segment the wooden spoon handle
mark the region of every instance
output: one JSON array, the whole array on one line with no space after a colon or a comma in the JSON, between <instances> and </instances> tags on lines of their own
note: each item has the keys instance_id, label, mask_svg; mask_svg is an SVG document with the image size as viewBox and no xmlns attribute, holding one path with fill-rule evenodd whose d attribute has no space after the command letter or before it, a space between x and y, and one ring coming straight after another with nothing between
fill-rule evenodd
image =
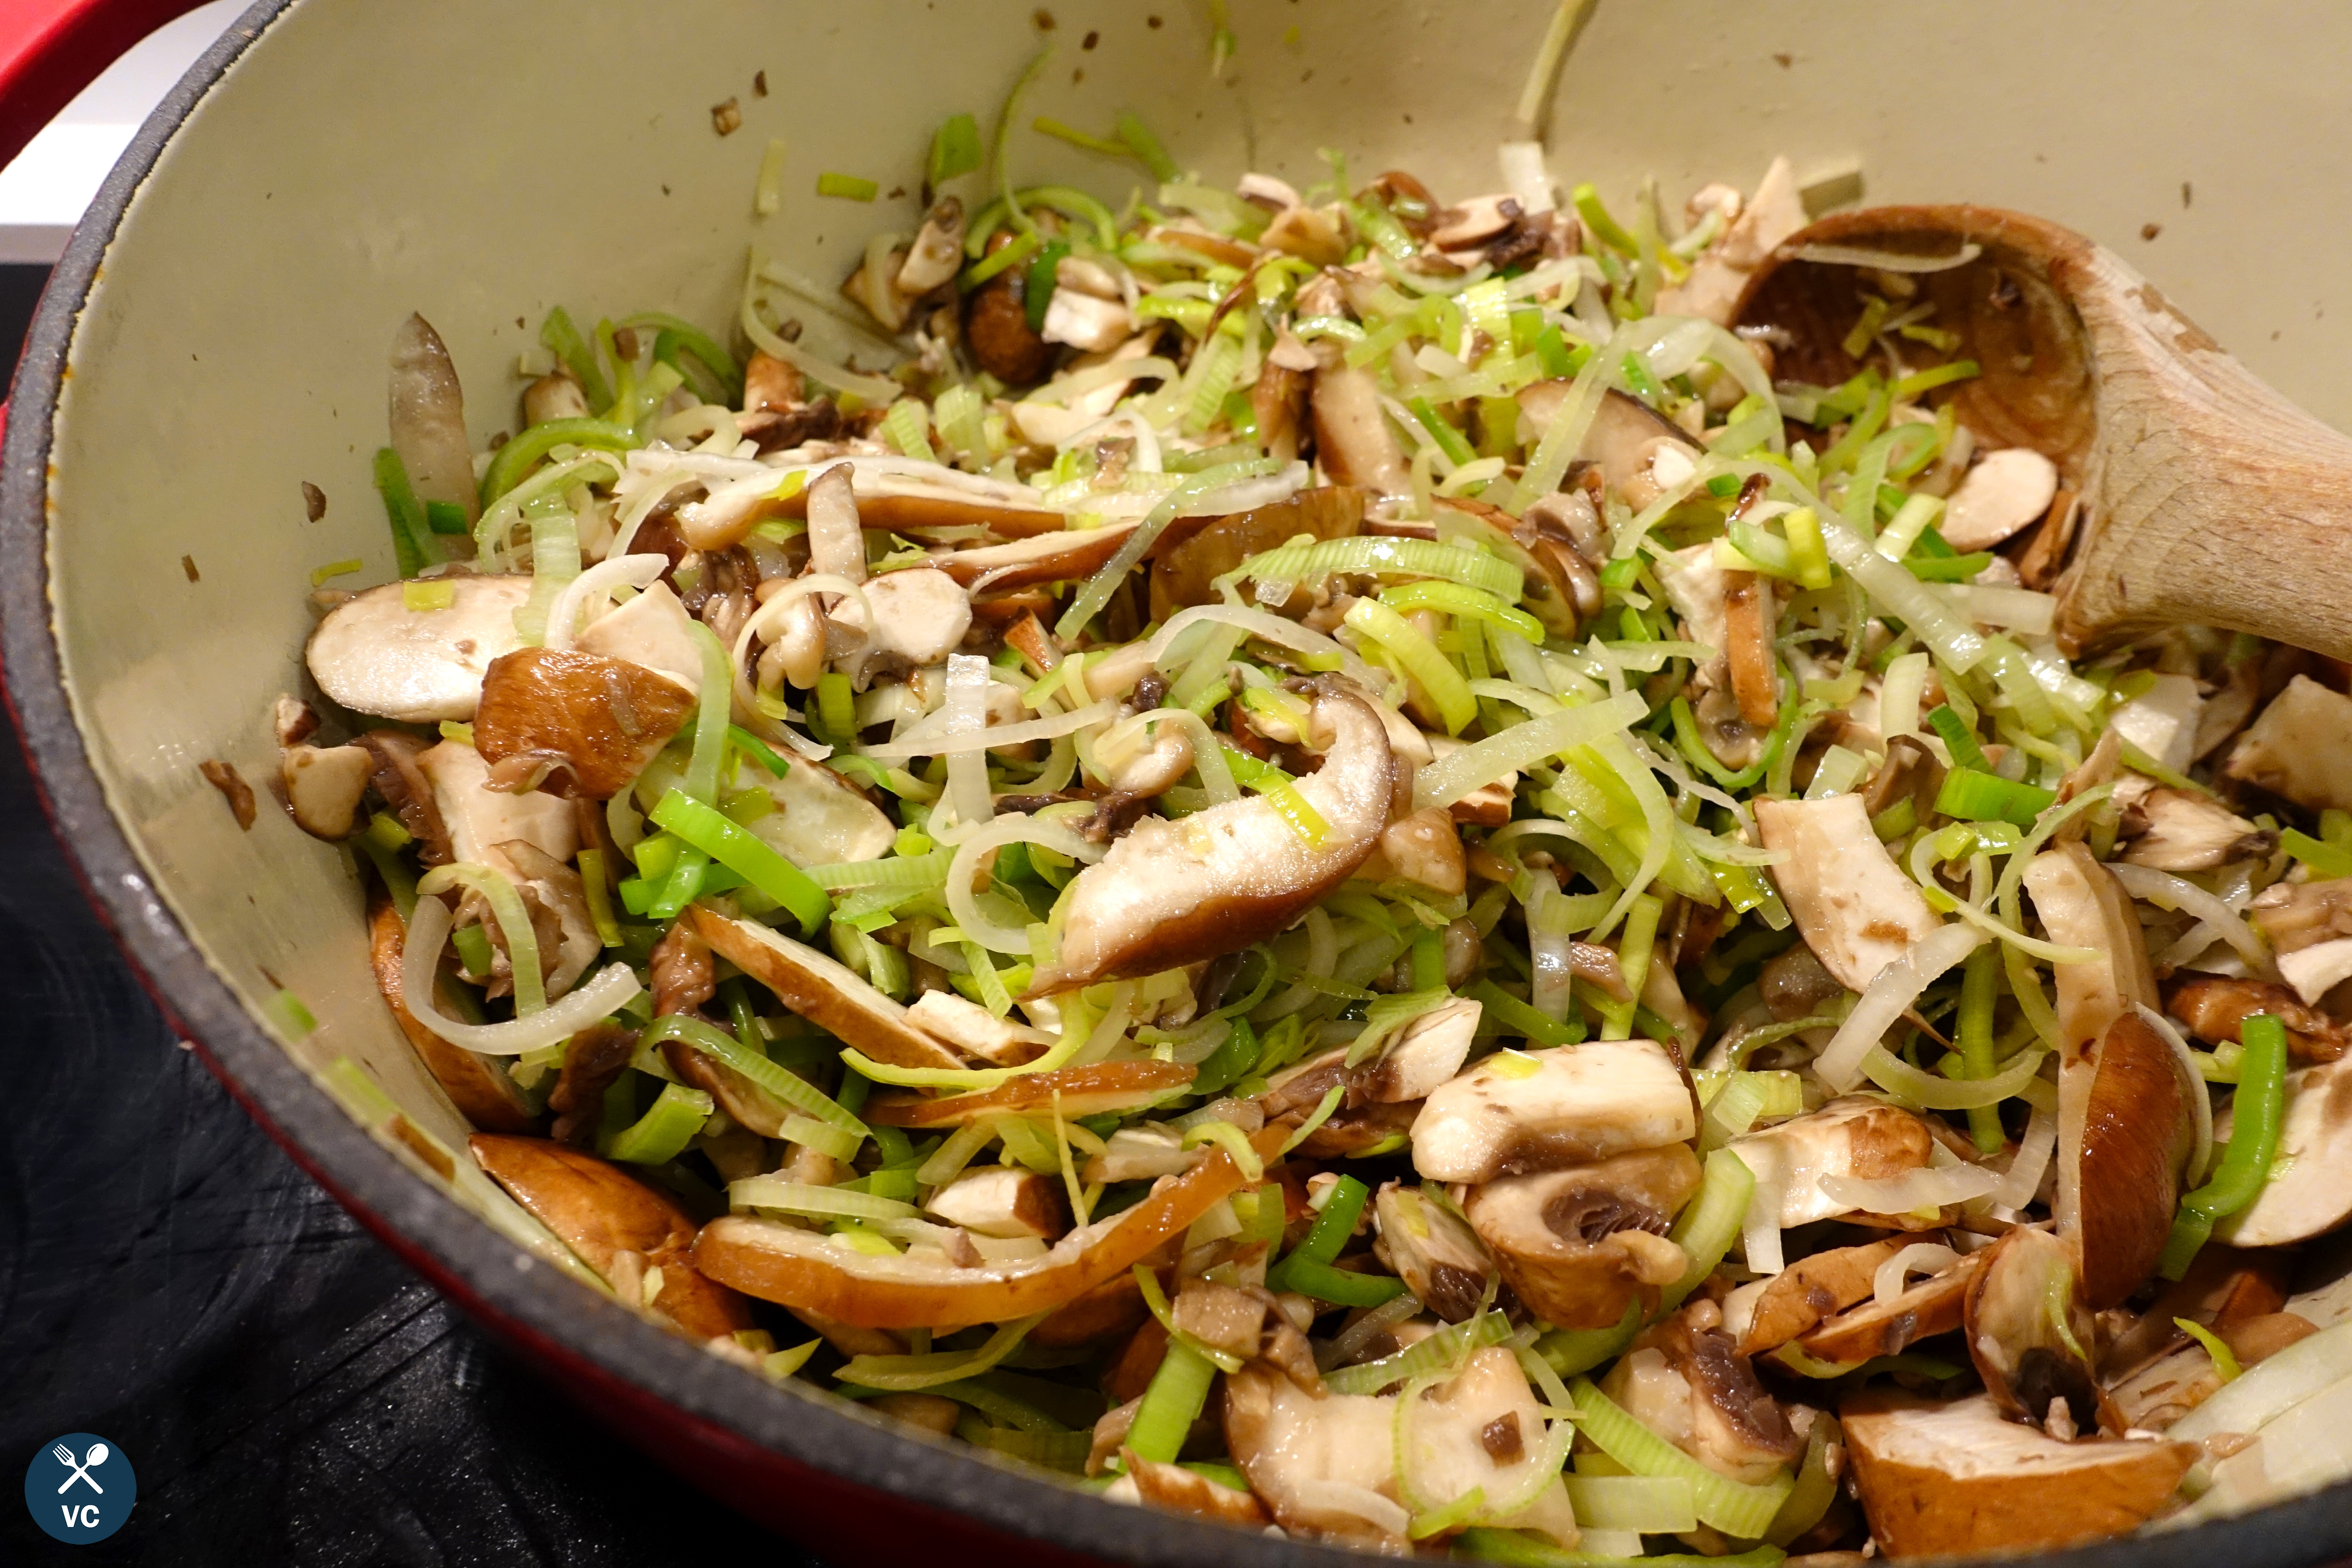
<instances>
[{"instance_id":1,"label":"wooden spoon handle","mask_svg":"<svg viewBox=\"0 0 2352 1568\"><path fill-rule=\"evenodd\" d=\"M2053 273L2082 315L2096 368L2097 435L2087 476L2085 531L2059 589L2058 635L2070 652L2184 622L2246 631L2338 658L2352 658L2352 440L2307 415L2249 373L2116 256L2096 247L2058 261Z\"/></svg>"}]
</instances>

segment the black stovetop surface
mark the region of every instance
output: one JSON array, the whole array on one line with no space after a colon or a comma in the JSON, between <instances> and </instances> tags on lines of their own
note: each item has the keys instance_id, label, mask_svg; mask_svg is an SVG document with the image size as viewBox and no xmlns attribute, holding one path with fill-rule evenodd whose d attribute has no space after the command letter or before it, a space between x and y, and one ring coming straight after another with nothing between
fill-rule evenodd
<instances>
[{"instance_id":1,"label":"black stovetop surface","mask_svg":"<svg viewBox=\"0 0 2352 1568\"><path fill-rule=\"evenodd\" d=\"M0 1563L118 1562L258 1565L625 1564L635 1568L731 1560L813 1568L813 1561L730 1514L598 1428L369 1237L251 1122L158 1015L92 912L49 834L13 734L0 735ZM140 1496L129 1524L105 1543L71 1548L37 1532L16 1499L17 1467L71 1431L100 1435L136 1468Z\"/></svg>"}]
</instances>

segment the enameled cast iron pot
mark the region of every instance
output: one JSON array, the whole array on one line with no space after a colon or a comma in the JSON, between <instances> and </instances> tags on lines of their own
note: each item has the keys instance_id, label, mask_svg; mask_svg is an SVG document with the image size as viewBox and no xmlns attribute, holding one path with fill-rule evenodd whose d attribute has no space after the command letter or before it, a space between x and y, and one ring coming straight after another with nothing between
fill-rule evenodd
<instances>
[{"instance_id":1,"label":"enameled cast iron pot","mask_svg":"<svg viewBox=\"0 0 2352 1568\"><path fill-rule=\"evenodd\" d=\"M457 353L478 444L514 419L513 359L552 303L586 317L658 307L723 328L753 238L812 275L840 276L876 227L911 228L919 157L934 123L960 109L988 118L1043 32L1059 49L1028 109L1087 126L1138 110L1187 164L1224 181L1253 166L1309 184L1329 145L1365 173L1401 164L1455 197L1495 188L1495 160L1549 0L1235 0L1236 57L1214 80L1201 0L870 0L846 6L793 0L261 0L206 53L138 136L58 268L14 387L0 486L0 620L8 697L62 839L146 984L247 1109L390 1247L545 1369L552 1384L711 1493L842 1561L1337 1564L1339 1553L1108 1505L885 1424L813 1388L775 1389L638 1321L528 1250L529 1222L466 1165L454 1182L355 1121L318 1076L338 1056L364 1065L415 1124L457 1150L464 1133L386 1016L368 973L354 871L272 809L242 833L196 764L218 757L261 780L274 768L270 700L298 687L310 571L347 556L388 577L390 551L366 462L384 436L384 351L398 321L421 310ZM1621 197L1650 173L1675 197L1710 178L1750 184L1775 152L1810 177L1859 166L1872 201L1973 199L2050 216L2122 250L2259 372L2326 419L2352 426L2352 310L2338 286L2352 220L2343 203L2352 122L2352 13L2292 4L2113 7L2079 0L1928 0L1878 13L1813 1L1601 0L1552 100L1553 170ZM0 0L0 158L108 59L188 0ZM2298 1568L2352 1552L2352 1485L2242 1519L2065 1554L2080 1566ZM1129 176L1024 132L1013 142L1020 176L1123 191ZM753 219L753 176L770 137L790 143L784 212ZM286 1044L258 1006L282 985L317 1015L317 1032ZM890 194L874 207L814 196L816 174L873 176ZM732 98L743 128L719 138L710 110ZM306 520L303 480L329 497L323 520Z\"/></svg>"}]
</instances>

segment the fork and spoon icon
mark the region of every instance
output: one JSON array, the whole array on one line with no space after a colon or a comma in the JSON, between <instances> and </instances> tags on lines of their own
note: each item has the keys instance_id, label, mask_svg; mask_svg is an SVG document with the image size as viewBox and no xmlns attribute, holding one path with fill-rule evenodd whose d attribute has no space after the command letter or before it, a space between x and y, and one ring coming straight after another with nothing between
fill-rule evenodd
<instances>
[{"instance_id":1,"label":"fork and spoon icon","mask_svg":"<svg viewBox=\"0 0 2352 1568\"><path fill-rule=\"evenodd\" d=\"M93 1490L103 1496L103 1489L87 1471L104 1464L110 1455L107 1443L97 1442L92 1444L84 1458L78 1461L70 1449L61 1443L53 1446L52 1456L72 1472L57 1490L61 1494L78 1481L87 1482Z\"/></svg>"}]
</instances>

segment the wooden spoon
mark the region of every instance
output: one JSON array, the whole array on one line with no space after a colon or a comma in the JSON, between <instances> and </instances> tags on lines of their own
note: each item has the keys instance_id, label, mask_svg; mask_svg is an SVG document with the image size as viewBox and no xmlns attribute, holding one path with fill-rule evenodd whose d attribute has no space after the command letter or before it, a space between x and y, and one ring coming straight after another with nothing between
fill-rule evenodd
<instances>
[{"instance_id":1,"label":"wooden spoon","mask_svg":"<svg viewBox=\"0 0 2352 1568\"><path fill-rule=\"evenodd\" d=\"M1841 345L1863 310L1864 292L1886 294L1877 271L1800 256L1810 246L1950 258L1975 247L1972 258L1940 271L1904 274L1937 308L1929 324L1960 334L1958 356L1978 361L1982 374L1943 394L1985 447L2030 446L2050 458L2084 505L2072 563L2058 582L2057 637L2071 655L2182 622L2246 631L2341 658L2352 658L2352 439L2315 419L2252 375L2119 258L2074 232L2026 215L1964 205L1871 208L1831 216L1792 236L1750 280L1735 319L1785 332L1775 374L1821 384L1839 384L1861 368Z\"/></svg>"}]
</instances>

